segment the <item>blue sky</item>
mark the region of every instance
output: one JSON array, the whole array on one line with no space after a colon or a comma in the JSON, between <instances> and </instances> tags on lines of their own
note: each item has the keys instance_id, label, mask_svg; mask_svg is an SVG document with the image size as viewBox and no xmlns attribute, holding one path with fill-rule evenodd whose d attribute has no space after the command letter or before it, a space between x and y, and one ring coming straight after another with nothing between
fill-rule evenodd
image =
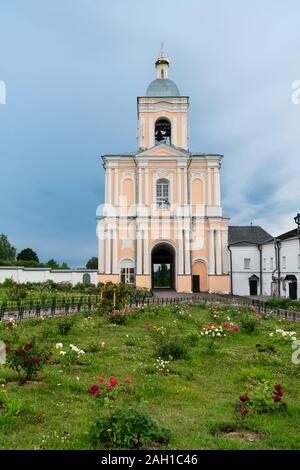
<instances>
[{"instance_id":1,"label":"blue sky","mask_svg":"<svg viewBox=\"0 0 300 470\"><path fill-rule=\"evenodd\" d=\"M134 151L136 147L136 96L143 95L148 84L154 77L154 60L159 53L162 39L171 62L170 78L176 82L182 94L190 95L190 147L192 151L223 153L225 157L222 166L222 194L224 215L232 218L232 224L260 224L274 235L294 227L292 218L300 208L299 172L300 168L300 107L291 102L292 82L300 79L299 45L300 41L300 3L296 0L277 1L195 0L138 0L42 0L0 0L0 79L6 82L6 105L0 105L0 231L6 234L18 250L28 246L35 248L43 261L52 258L66 262L75 267L84 265L87 259L97 253L95 226L95 207L104 201L103 171L99 158L101 154Z\"/></svg>"}]
</instances>

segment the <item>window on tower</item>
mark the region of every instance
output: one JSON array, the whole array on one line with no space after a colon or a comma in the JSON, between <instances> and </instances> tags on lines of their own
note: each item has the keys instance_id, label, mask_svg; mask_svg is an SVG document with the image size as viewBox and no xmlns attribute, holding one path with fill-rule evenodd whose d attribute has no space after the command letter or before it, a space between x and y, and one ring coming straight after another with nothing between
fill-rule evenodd
<instances>
[{"instance_id":1,"label":"window on tower","mask_svg":"<svg viewBox=\"0 0 300 470\"><path fill-rule=\"evenodd\" d=\"M169 198L169 184L168 180L163 179L159 179L157 183L156 192L156 196L157 196L156 200L157 204L157 208L162 209L169 209L170 205Z\"/></svg>"},{"instance_id":2,"label":"window on tower","mask_svg":"<svg viewBox=\"0 0 300 470\"><path fill-rule=\"evenodd\" d=\"M169 120L165 118L161 118L156 121L155 126L155 145L158 145L163 143L166 144L170 145L171 143L171 124Z\"/></svg>"}]
</instances>

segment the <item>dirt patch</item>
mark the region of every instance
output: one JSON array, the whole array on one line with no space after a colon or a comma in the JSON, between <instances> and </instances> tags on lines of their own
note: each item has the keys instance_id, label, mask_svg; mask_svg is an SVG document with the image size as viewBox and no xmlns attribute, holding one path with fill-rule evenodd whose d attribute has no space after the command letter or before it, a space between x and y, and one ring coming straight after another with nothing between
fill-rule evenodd
<instances>
[{"instance_id":1,"label":"dirt patch","mask_svg":"<svg viewBox=\"0 0 300 470\"><path fill-rule=\"evenodd\" d=\"M27 388L32 388L45 383L44 381L37 381L31 380L33 381L29 381L24 384L21 384L17 381L6 382L5 386L6 385L18 385Z\"/></svg>"},{"instance_id":2,"label":"dirt patch","mask_svg":"<svg viewBox=\"0 0 300 470\"><path fill-rule=\"evenodd\" d=\"M246 429L239 429L235 430L229 429L224 429L219 432L225 437L229 439L235 439L242 440L248 442L255 442L260 440L264 437L259 433L258 432Z\"/></svg>"}]
</instances>

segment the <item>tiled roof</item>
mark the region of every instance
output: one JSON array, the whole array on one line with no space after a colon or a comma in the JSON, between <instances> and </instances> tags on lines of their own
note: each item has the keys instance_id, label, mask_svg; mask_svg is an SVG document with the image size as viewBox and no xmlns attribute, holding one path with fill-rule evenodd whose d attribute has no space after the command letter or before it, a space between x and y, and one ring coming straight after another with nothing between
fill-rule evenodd
<instances>
[{"instance_id":1,"label":"tiled roof","mask_svg":"<svg viewBox=\"0 0 300 470\"><path fill-rule=\"evenodd\" d=\"M261 244L272 238L272 235L271 235L259 226L228 226L228 245L239 244Z\"/></svg>"}]
</instances>

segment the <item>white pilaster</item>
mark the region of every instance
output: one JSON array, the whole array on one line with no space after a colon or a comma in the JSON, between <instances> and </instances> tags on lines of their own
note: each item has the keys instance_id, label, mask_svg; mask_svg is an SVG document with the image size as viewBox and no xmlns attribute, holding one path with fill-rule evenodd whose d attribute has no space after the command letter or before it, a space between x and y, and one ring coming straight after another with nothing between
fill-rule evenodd
<instances>
[{"instance_id":1,"label":"white pilaster","mask_svg":"<svg viewBox=\"0 0 300 470\"><path fill-rule=\"evenodd\" d=\"M137 275L142 274L142 233L139 229L137 232L137 258L136 262L137 266Z\"/></svg>"},{"instance_id":2,"label":"white pilaster","mask_svg":"<svg viewBox=\"0 0 300 470\"><path fill-rule=\"evenodd\" d=\"M155 143L154 138L154 119L151 117L149 117L149 119L148 124L149 122L148 129L149 136L148 138L149 142L148 143L150 148L154 146Z\"/></svg>"},{"instance_id":3,"label":"white pilaster","mask_svg":"<svg viewBox=\"0 0 300 470\"><path fill-rule=\"evenodd\" d=\"M172 124L171 139L171 143L176 147L178 146L177 139L177 118L175 115L172 120Z\"/></svg>"},{"instance_id":4,"label":"white pilaster","mask_svg":"<svg viewBox=\"0 0 300 470\"><path fill-rule=\"evenodd\" d=\"M105 235L103 230L98 227L97 233L98 239L98 272L100 273L104 273L104 255L105 257L104 248L105 250L104 243L104 235Z\"/></svg>"},{"instance_id":5,"label":"white pilaster","mask_svg":"<svg viewBox=\"0 0 300 470\"><path fill-rule=\"evenodd\" d=\"M207 196L208 206L211 206L212 204L212 199L211 182L211 171L210 167L208 167L207 180Z\"/></svg>"},{"instance_id":6,"label":"white pilaster","mask_svg":"<svg viewBox=\"0 0 300 470\"><path fill-rule=\"evenodd\" d=\"M118 204L118 190L119 186L118 181L118 169L116 168L114 168L114 204L117 208Z\"/></svg>"},{"instance_id":7,"label":"white pilaster","mask_svg":"<svg viewBox=\"0 0 300 470\"><path fill-rule=\"evenodd\" d=\"M139 205L142 205L142 196L143 192L142 183L142 171L141 167L138 167L139 184L138 191L138 199Z\"/></svg>"},{"instance_id":8,"label":"white pilaster","mask_svg":"<svg viewBox=\"0 0 300 470\"><path fill-rule=\"evenodd\" d=\"M148 183L149 179L148 168L145 168L145 172L144 175L145 179L144 188L145 193L144 196L144 203L147 207L149 204L149 200Z\"/></svg>"},{"instance_id":9,"label":"white pilaster","mask_svg":"<svg viewBox=\"0 0 300 470\"><path fill-rule=\"evenodd\" d=\"M144 148L144 118L140 118L139 123L139 146L140 148Z\"/></svg>"},{"instance_id":10,"label":"white pilaster","mask_svg":"<svg viewBox=\"0 0 300 470\"><path fill-rule=\"evenodd\" d=\"M181 206L181 170L180 166L177 166L177 202L178 206Z\"/></svg>"},{"instance_id":11,"label":"white pilaster","mask_svg":"<svg viewBox=\"0 0 300 470\"><path fill-rule=\"evenodd\" d=\"M144 231L144 274L147 275L149 274L149 246L148 235L148 231Z\"/></svg>"},{"instance_id":12,"label":"white pilaster","mask_svg":"<svg viewBox=\"0 0 300 470\"><path fill-rule=\"evenodd\" d=\"M188 203L188 181L187 172L187 168L185 165L184 170L184 205L187 205Z\"/></svg>"},{"instance_id":13,"label":"white pilaster","mask_svg":"<svg viewBox=\"0 0 300 470\"><path fill-rule=\"evenodd\" d=\"M118 231L119 230L115 229L113 231L113 274L119 274L118 269Z\"/></svg>"},{"instance_id":14,"label":"white pilaster","mask_svg":"<svg viewBox=\"0 0 300 470\"><path fill-rule=\"evenodd\" d=\"M214 231L213 229L209 229L209 274L215 275L215 256L214 237Z\"/></svg>"},{"instance_id":15,"label":"white pilaster","mask_svg":"<svg viewBox=\"0 0 300 470\"><path fill-rule=\"evenodd\" d=\"M178 234L178 274L181 275L184 273L183 264L183 234L181 228Z\"/></svg>"},{"instance_id":16,"label":"white pilaster","mask_svg":"<svg viewBox=\"0 0 300 470\"><path fill-rule=\"evenodd\" d=\"M112 197L111 199L112 193L111 195L112 190L111 179L111 171L112 171L110 167L108 167L107 172L107 203L110 204L112 203Z\"/></svg>"},{"instance_id":17,"label":"white pilaster","mask_svg":"<svg viewBox=\"0 0 300 470\"><path fill-rule=\"evenodd\" d=\"M227 230L223 230L221 236L222 234L222 248L223 266L223 273L227 274L229 270L229 260L228 241L228 232Z\"/></svg>"},{"instance_id":18,"label":"white pilaster","mask_svg":"<svg viewBox=\"0 0 300 470\"><path fill-rule=\"evenodd\" d=\"M105 172L105 204L109 203L108 202L108 172L106 167Z\"/></svg>"},{"instance_id":19,"label":"white pilaster","mask_svg":"<svg viewBox=\"0 0 300 470\"><path fill-rule=\"evenodd\" d=\"M111 274L111 230L109 229L106 230L105 249L105 273L107 274Z\"/></svg>"},{"instance_id":20,"label":"white pilaster","mask_svg":"<svg viewBox=\"0 0 300 470\"><path fill-rule=\"evenodd\" d=\"M221 236L221 232L222 231L218 230L216 232L216 267L217 271L216 273L217 275L221 275L222 273L222 253Z\"/></svg>"},{"instance_id":21,"label":"white pilaster","mask_svg":"<svg viewBox=\"0 0 300 470\"><path fill-rule=\"evenodd\" d=\"M220 187L219 170L216 168L214 168L214 205L216 206L220 206Z\"/></svg>"},{"instance_id":22,"label":"white pilaster","mask_svg":"<svg viewBox=\"0 0 300 470\"><path fill-rule=\"evenodd\" d=\"M183 149L187 149L187 116L182 116L181 121L181 146Z\"/></svg>"},{"instance_id":23,"label":"white pilaster","mask_svg":"<svg viewBox=\"0 0 300 470\"><path fill-rule=\"evenodd\" d=\"M190 262L190 232L187 230L184 231L185 241L185 274L190 274L190 267L191 269Z\"/></svg>"}]
</instances>

